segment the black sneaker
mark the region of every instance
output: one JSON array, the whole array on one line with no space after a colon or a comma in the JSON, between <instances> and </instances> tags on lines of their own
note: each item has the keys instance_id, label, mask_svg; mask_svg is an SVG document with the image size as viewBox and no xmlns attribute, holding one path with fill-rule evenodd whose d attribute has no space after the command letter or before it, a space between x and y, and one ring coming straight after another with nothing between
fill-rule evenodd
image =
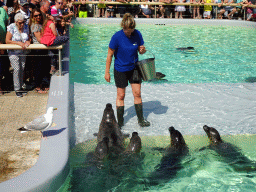
<instances>
[{"instance_id":1,"label":"black sneaker","mask_svg":"<svg viewBox=\"0 0 256 192\"><path fill-rule=\"evenodd\" d=\"M16 96L19 97L23 97L23 94L20 92L16 92Z\"/></svg>"}]
</instances>

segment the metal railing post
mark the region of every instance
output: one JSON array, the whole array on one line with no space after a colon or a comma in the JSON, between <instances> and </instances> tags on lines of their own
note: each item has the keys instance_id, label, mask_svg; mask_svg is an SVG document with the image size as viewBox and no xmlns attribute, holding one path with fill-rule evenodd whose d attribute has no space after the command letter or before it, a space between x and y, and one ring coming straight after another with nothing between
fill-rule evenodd
<instances>
[{"instance_id":1,"label":"metal railing post","mask_svg":"<svg viewBox=\"0 0 256 192\"><path fill-rule=\"evenodd\" d=\"M155 7L155 11L154 9L155 13L155 19L156 17L156 4Z\"/></svg>"},{"instance_id":2,"label":"metal railing post","mask_svg":"<svg viewBox=\"0 0 256 192\"><path fill-rule=\"evenodd\" d=\"M59 76L62 76L62 62L61 53L61 49L58 50L59 54Z\"/></svg>"}]
</instances>

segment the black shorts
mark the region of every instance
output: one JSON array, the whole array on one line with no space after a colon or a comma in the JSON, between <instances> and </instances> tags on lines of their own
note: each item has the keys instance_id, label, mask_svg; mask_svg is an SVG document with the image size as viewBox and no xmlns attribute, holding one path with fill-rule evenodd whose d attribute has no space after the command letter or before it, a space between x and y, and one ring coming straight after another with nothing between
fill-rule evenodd
<instances>
[{"instance_id":1,"label":"black shorts","mask_svg":"<svg viewBox=\"0 0 256 192\"><path fill-rule=\"evenodd\" d=\"M130 84L141 84L142 80L141 77L139 79L141 80L134 82L133 80L133 76L134 70L125 72L120 72L114 69L114 75L115 83L116 87L120 88L124 88L128 86L128 80Z\"/></svg>"}]
</instances>

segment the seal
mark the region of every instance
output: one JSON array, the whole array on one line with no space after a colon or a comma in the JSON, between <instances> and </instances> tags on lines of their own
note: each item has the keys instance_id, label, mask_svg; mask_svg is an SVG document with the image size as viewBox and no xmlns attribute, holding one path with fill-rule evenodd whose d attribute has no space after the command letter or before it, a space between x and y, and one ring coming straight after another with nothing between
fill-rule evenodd
<instances>
[{"instance_id":1,"label":"seal","mask_svg":"<svg viewBox=\"0 0 256 192\"><path fill-rule=\"evenodd\" d=\"M102 141L98 142L97 146L96 147L94 152L94 156L99 160L103 160L104 158L108 156L109 152L109 146L108 148L109 139L108 137L104 137Z\"/></svg>"},{"instance_id":2,"label":"seal","mask_svg":"<svg viewBox=\"0 0 256 192\"><path fill-rule=\"evenodd\" d=\"M222 140L220 135L218 131L215 128L204 125L203 128L209 138L210 144L208 148L215 151L222 157L225 162L232 166L235 171L242 172L247 172L247 173L251 172L256 171L256 163L252 161L242 154L240 149L238 147L231 144Z\"/></svg>"},{"instance_id":3,"label":"seal","mask_svg":"<svg viewBox=\"0 0 256 192\"><path fill-rule=\"evenodd\" d=\"M170 136L171 142L170 146L165 149L165 153L161 160L160 164L159 164L155 167L155 171L150 175L149 180L149 184L152 185L157 185L161 183L167 182L172 178L174 178L179 170L183 168L183 167L181 163L182 159L187 155L189 151L184 139L181 133L173 127L169 127Z\"/></svg>"},{"instance_id":4,"label":"seal","mask_svg":"<svg viewBox=\"0 0 256 192\"><path fill-rule=\"evenodd\" d=\"M111 104L109 103L107 103L105 108L103 114L102 120L100 124L99 129L97 136L97 141L100 142L104 140L102 139L106 137L109 138L108 144L109 148L114 148L118 150L118 153L123 151L124 137L119 127L114 114L114 111Z\"/></svg>"},{"instance_id":5,"label":"seal","mask_svg":"<svg viewBox=\"0 0 256 192\"><path fill-rule=\"evenodd\" d=\"M160 79L159 80L165 77L166 75L160 72L156 72L156 79Z\"/></svg>"},{"instance_id":6,"label":"seal","mask_svg":"<svg viewBox=\"0 0 256 192\"><path fill-rule=\"evenodd\" d=\"M125 153L139 153L142 147L140 146L142 146L141 142L141 138L139 136L137 132L133 132L132 135L131 140L130 138L130 142L125 151Z\"/></svg>"},{"instance_id":7,"label":"seal","mask_svg":"<svg viewBox=\"0 0 256 192\"><path fill-rule=\"evenodd\" d=\"M183 51L194 50L194 47L183 47L179 48L175 48L178 50Z\"/></svg>"}]
</instances>

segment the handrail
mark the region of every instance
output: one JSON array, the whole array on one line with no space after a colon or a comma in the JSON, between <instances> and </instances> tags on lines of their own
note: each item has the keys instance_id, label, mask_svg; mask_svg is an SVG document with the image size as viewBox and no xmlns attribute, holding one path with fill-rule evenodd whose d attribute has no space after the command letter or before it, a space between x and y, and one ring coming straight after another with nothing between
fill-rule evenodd
<instances>
[{"instance_id":1,"label":"handrail","mask_svg":"<svg viewBox=\"0 0 256 192\"><path fill-rule=\"evenodd\" d=\"M41 49L46 50L46 49L50 50L63 49L63 46L62 45L56 46L51 46L49 47L42 44L31 44L25 49ZM0 44L0 50L12 49L17 50L22 50L23 48L21 46L13 44Z\"/></svg>"},{"instance_id":2,"label":"handrail","mask_svg":"<svg viewBox=\"0 0 256 192\"><path fill-rule=\"evenodd\" d=\"M96 1L88 1L84 4L103 4L120 5L176 5L193 6L202 6L207 5L218 6L218 4L216 3L202 3L198 4L192 3L173 3L155 2L129 2L125 3L117 2L101 1L102 2ZM232 7L240 6L244 6L241 4L233 3L229 5L224 3L223 2L222 6L234 6ZM74 2L73 5L78 5L83 4L80 2ZM249 7L256 8L256 5L248 5L245 7Z\"/></svg>"},{"instance_id":3,"label":"handrail","mask_svg":"<svg viewBox=\"0 0 256 192\"><path fill-rule=\"evenodd\" d=\"M59 76L62 76L62 65L61 50L63 49L63 45L55 46L46 46L42 44L31 44L25 49L32 50L58 50L59 62ZM8 50L6 49L11 50L9 49L14 50L22 50L23 48L21 46L13 44L0 44L0 50Z\"/></svg>"}]
</instances>

